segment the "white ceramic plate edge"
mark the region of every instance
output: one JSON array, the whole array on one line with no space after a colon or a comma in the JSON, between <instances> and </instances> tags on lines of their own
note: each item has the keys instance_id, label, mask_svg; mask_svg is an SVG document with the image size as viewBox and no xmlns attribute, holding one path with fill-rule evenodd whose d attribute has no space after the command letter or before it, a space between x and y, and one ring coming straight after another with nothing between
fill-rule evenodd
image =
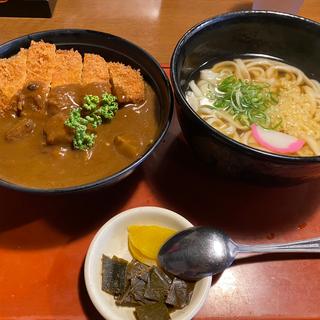
<instances>
[{"instance_id":1,"label":"white ceramic plate edge","mask_svg":"<svg viewBox=\"0 0 320 320\"><path fill-rule=\"evenodd\" d=\"M102 236L111 226L116 225L127 219L129 213L131 219L136 215L141 215L146 214L163 219L175 220L185 228L194 226L185 218L173 211L158 207L146 206L129 209L118 214L106 222L98 231L94 237L88 249L84 266L84 275L85 283L90 299L98 311L105 319L112 320L123 320L123 316L122 318L111 312L107 311L105 303L102 304L100 300L96 296L97 284L93 276L95 272L94 257L96 251L99 243L99 240ZM174 320L188 320L193 318L199 311L207 297L211 286L211 277L207 277L199 281L201 287L202 293L201 295L193 296L193 303L195 306L192 311L186 312L186 308L177 311L178 315L174 317ZM127 309L132 310L132 307Z\"/></svg>"}]
</instances>

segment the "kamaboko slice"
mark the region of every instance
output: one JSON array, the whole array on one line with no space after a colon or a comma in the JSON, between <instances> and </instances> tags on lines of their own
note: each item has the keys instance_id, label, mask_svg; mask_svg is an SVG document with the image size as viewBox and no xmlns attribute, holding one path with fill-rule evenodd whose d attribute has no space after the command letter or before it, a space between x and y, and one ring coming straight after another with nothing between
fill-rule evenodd
<instances>
[{"instance_id":1,"label":"kamaboko slice","mask_svg":"<svg viewBox=\"0 0 320 320\"><path fill-rule=\"evenodd\" d=\"M303 146L305 142L302 140L284 133L277 131L265 129L255 124L251 125L252 133L254 138L259 144L267 149L276 153L283 153L285 154L294 153L300 150Z\"/></svg>"}]
</instances>

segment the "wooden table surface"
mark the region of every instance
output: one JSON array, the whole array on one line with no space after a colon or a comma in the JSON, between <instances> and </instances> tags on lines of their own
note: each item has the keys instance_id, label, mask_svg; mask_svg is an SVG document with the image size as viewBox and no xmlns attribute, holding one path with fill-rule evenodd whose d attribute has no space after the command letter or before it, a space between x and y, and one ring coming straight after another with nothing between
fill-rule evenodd
<instances>
[{"instance_id":1,"label":"wooden table surface","mask_svg":"<svg viewBox=\"0 0 320 320\"><path fill-rule=\"evenodd\" d=\"M186 0L127 0L123 1L101 0L57 0L53 17L49 19L25 18L0 18L0 43L22 35L42 30L61 28L83 28L97 30L118 35L136 43L148 51L161 63L169 62L174 46L188 28L205 19L226 12L231 11L251 9L253 1L243 0L198 0L194 1ZM320 21L320 2L316 0L305 0L299 13L308 18Z\"/></svg>"},{"instance_id":2,"label":"wooden table surface","mask_svg":"<svg viewBox=\"0 0 320 320\"><path fill-rule=\"evenodd\" d=\"M83 278L83 261L89 244L98 228L116 213L129 208L145 205L158 205L177 211L196 224L210 224L224 229L236 240L254 242L282 241L320 236L320 181L284 188L259 187L209 176L197 161L181 136L178 122L174 119L164 142L148 160L133 175L109 190L102 190L83 197L78 195L54 197L36 196L0 189L0 319L100 319L86 293ZM28 33L57 28L81 28L92 29L119 35L139 45L151 53L160 63L167 64L176 43L187 29L204 19L227 11L251 9L252 1L220 0L147 0L110 1L106 0L58 0L52 19L0 18L0 43ZM195 318L199 319L320 319L320 262L316 255L288 255L284 258L276 255L263 257L243 259L214 280L207 302ZM320 0L305 0L299 14L320 22Z\"/></svg>"}]
</instances>

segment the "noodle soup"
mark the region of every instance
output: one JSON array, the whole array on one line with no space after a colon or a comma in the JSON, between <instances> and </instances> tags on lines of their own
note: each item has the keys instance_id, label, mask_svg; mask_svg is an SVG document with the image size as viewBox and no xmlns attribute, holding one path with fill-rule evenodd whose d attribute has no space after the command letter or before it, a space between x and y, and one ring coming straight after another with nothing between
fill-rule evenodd
<instances>
[{"instance_id":1,"label":"noodle soup","mask_svg":"<svg viewBox=\"0 0 320 320\"><path fill-rule=\"evenodd\" d=\"M309 78L299 69L279 61L262 58L252 58L250 59L236 59L217 63L210 68L201 70L199 79L190 80L186 95L186 99L191 107L196 111L199 116L216 129L231 138L248 146L269 152L297 156L320 156L320 85L318 81Z\"/></svg>"}]
</instances>

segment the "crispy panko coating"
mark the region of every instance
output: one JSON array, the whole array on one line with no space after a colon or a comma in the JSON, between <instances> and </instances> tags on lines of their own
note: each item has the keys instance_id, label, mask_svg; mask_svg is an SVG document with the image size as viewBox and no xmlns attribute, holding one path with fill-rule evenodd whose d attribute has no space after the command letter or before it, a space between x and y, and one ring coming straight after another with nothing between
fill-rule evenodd
<instances>
[{"instance_id":1,"label":"crispy panko coating","mask_svg":"<svg viewBox=\"0 0 320 320\"><path fill-rule=\"evenodd\" d=\"M124 104L127 103L137 103L141 102L145 99L144 88L144 83L143 78L139 70L135 70L129 66L127 66L121 63L111 62L108 65L110 76L113 94L117 97L119 102Z\"/></svg>"},{"instance_id":2,"label":"crispy panko coating","mask_svg":"<svg viewBox=\"0 0 320 320\"><path fill-rule=\"evenodd\" d=\"M110 92L117 97L119 103L123 104L134 103L139 103L145 100L145 94L144 81L140 71L133 68L117 62L106 62L103 57L96 54L86 53L83 60L79 52L75 50L56 50L56 45L40 41L31 41L29 49L21 49L17 55L6 59L0 59L0 114L3 114L5 110L10 109L13 104L13 99L25 85L35 82L43 83L45 88L44 103L51 88L71 84L81 84L85 86L91 84L103 84L106 89L106 92Z\"/></svg>"},{"instance_id":3,"label":"crispy panko coating","mask_svg":"<svg viewBox=\"0 0 320 320\"><path fill-rule=\"evenodd\" d=\"M52 88L58 86L69 84L81 84L81 78L83 65L82 62L82 58L79 52L72 49L70 50L56 50L56 60L55 67L53 73L51 85Z\"/></svg>"},{"instance_id":4,"label":"crispy panko coating","mask_svg":"<svg viewBox=\"0 0 320 320\"><path fill-rule=\"evenodd\" d=\"M31 44L28 50L27 65L27 74L26 81L27 83L36 81L44 83L49 89L52 78L53 71L55 66L56 54L56 47L54 44L46 43L42 41L36 42L31 40Z\"/></svg>"},{"instance_id":5,"label":"crispy panko coating","mask_svg":"<svg viewBox=\"0 0 320 320\"><path fill-rule=\"evenodd\" d=\"M25 82L26 78L26 71L27 53L27 49L21 49L18 54L9 58L0 59L0 113L1 115L7 110L11 108L11 100L19 90L21 90Z\"/></svg>"},{"instance_id":6,"label":"crispy panko coating","mask_svg":"<svg viewBox=\"0 0 320 320\"><path fill-rule=\"evenodd\" d=\"M82 84L85 85L91 83L99 83L104 82L108 84L110 87L110 80L108 67L108 63L100 56L96 54L91 54L87 53L84 55L84 59L82 75Z\"/></svg>"}]
</instances>

